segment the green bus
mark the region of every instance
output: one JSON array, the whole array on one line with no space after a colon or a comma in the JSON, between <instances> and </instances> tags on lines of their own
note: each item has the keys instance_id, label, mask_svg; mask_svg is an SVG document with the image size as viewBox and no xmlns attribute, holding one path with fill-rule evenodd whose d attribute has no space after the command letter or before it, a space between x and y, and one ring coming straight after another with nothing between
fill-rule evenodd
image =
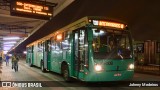
<instances>
[{"instance_id":1,"label":"green bus","mask_svg":"<svg viewBox=\"0 0 160 90\"><path fill-rule=\"evenodd\" d=\"M114 81L131 80L134 74L134 63L132 39L130 32L127 27L127 25L122 23L116 22L112 20L108 20L106 17L90 16L86 16L58 30L54 30L53 33L50 34L34 42L27 45L27 56L26 60L29 64L30 66L34 65L41 68L42 71L52 71L63 75L65 81L70 81L72 77L73 78L80 79L78 80L89 82L95 82Z\"/></svg>"}]
</instances>

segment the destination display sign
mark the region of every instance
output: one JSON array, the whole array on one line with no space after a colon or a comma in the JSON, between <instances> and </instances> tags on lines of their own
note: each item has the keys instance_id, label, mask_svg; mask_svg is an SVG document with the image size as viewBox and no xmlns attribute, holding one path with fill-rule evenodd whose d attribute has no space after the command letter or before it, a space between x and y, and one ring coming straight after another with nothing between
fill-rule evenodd
<instances>
[{"instance_id":1,"label":"destination display sign","mask_svg":"<svg viewBox=\"0 0 160 90\"><path fill-rule=\"evenodd\" d=\"M32 18L47 19L48 19L53 16L53 7L45 5L43 5L35 3L31 2L33 3L24 1L17 0L13 0L11 3L11 15L26 17Z\"/></svg>"},{"instance_id":2,"label":"destination display sign","mask_svg":"<svg viewBox=\"0 0 160 90\"><path fill-rule=\"evenodd\" d=\"M125 27L125 25L121 23L113 22L100 20L93 20L92 23L93 21L93 25L104 26L106 26L116 28L124 29Z\"/></svg>"}]
</instances>

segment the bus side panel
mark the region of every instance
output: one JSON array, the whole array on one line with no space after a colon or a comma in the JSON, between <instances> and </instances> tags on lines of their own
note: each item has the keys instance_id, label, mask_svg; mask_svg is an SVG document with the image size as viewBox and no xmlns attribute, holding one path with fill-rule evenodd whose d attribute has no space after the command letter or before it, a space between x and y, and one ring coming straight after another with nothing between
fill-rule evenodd
<instances>
[{"instance_id":1,"label":"bus side panel","mask_svg":"<svg viewBox=\"0 0 160 90\"><path fill-rule=\"evenodd\" d=\"M56 66L57 70L57 73L61 73L61 63L63 59L62 56L62 51L61 49L57 55L57 60L56 64L57 62L57 68Z\"/></svg>"},{"instance_id":2,"label":"bus side panel","mask_svg":"<svg viewBox=\"0 0 160 90\"><path fill-rule=\"evenodd\" d=\"M37 46L35 44L34 47L33 54L34 52L33 59L33 65L37 66Z\"/></svg>"},{"instance_id":3,"label":"bus side panel","mask_svg":"<svg viewBox=\"0 0 160 90\"><path fill-rule=\"evenodd\" d=\"M51 65L50 71L56 72L54 71L56 71L55 68L56 70L55 66L56 56L56 54L54 50L51 50L51 60L50 67Z\"/></svg>"},{"instance_id":4,"label":"bus side panel","mask_svg":"<svg viewBox=\"0 0 160 90\"><path fill-rule=\"evenodd\" d=\"M29 63L30 53L30 47L27 47L27 51L26 58L26 63Z\"/></svg>"},{"instance_id":5,"label":"bus side panel","mask_svg":"<svg viewBox=\"0 0 160 90\"><path fill-rule=\"evenodd\" d=\"M51 61L50 66L51 66L50 71L57 72L57 73L61 73L61 66L63 61L67 62L68 64L69 62L69 70L70 68L71 63L70 65L71 61L71 50L52 50L51 53L51 57L50 55L51 59L50 57ZM71 71L70 69L69 71Z\"/></svg>"},{"instance_id":6,"label":"bus side panel","mask_svg":"<svg viewBox=\"0 0 160 90\"><path fill-rule=\"evenodd\" d=\"M31 60L30 62L33 66L34 64L34 46L32 46L31 56Z\"/></svg>"},{"instance_id":7,"label":"bus side panel","mask_svg":"<svg viewBox=\"0 0 160 90\"><path fill-rule=\"evenodd\" d=\"M70 45L70 49L72 50L68 51L67 56L68 54L67 60L70 60L69 71L70 77L74 76L74 62L73 58L74 60L73 52L74 54L73 50L73 46L74 48L73 43L73 34L71 34L70 43L71 47Z\"/></svg>"},{"instance_id":8,"label":"bus side panel","mask_svg":"<svg viewBox=\"0 0 160 90\"><path fill-rule=\"evenodd\" d=\"M60 55L59 51L53 50L51 52L51 64L50 62L51 66L50 64L51 68L51 71L55 72L60 73L59 67L58 63L59 65L59 53Z\"/></svg>"},{"instance_id":9,"label":"bus side panel","mask_svg":"<svg viewBox=\"0 0 160 90\"><path fill-rule=\"evenodd\" d=\"M37 66L40 67L41 65L41 61L43 58L43 52L38 51L37 54Z\"/></svg>"},{"instance_id":10,"label":"bus side panel","mask_svg":"<svg viewBox=\"0 0 160 90\"><path fill-rule=\"evenodd\" d=\"M73 68L72 65L72 61L73 61L71 57L72 55L71 50L68 50L66 53L66 60L69 65L68 66L69 72L71 77L71 68Z\"/></svg>"},{"instance_id":11,"label":"bus side panel","mask_svg":"<svg viewBox=\"0 0 160 90\"><path fill-rule=\"evenodd\" d=\"M71 50L67 49L69 50L63 50L62 53L62 60L64 61L61 61L61 64L59 64L59 69L60 67L61 69L62 62L65 62L66 62L68 66L69 71L71 72L71 64L72 66L71 61ZM61 70L60 68L60 73L61 71Z\"/></svg>"}]
</instances>

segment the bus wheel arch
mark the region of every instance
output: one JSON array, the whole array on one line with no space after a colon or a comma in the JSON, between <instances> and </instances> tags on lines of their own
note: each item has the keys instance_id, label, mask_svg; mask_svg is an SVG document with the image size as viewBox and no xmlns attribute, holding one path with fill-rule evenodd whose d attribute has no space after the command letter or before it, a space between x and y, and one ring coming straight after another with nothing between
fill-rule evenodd
<instances>
[{"instance_id":1,"label":"bus wheel arch","mask_svg":"<svg viewBox=\"0 0 160 90\"><path fill-rule=\"evenodd\" d=\"M72 79L69 77L69 68L67 62L63 61L61 65L61 74L62 74L65 81L68 82Z\"/></svg>"}]
</instances>

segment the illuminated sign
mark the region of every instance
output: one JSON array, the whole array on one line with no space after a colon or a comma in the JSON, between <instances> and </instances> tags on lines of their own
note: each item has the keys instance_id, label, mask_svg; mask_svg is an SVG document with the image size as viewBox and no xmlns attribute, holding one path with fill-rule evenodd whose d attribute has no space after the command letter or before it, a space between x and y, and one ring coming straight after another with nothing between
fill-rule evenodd
<instances>
[{"instance_id":1,"label":"illuminated sign","mask_svg":"<svg viewBox=\"0 0 160 90\"><path fill-rule=\"evenodd\" d=\"M49 19L51 16L52 18L53 8L54 7L39 4L35 3L27 2L16 0L15 2L14 0L11 4L11 15L15 15L29 17L34 18Z\"/></svg>"},{"instance_id":2,"label":"illuminated sign","mask_svg":"<svg viewBox=\"0 0 160 90\"><path fill-rule=\"evenodd\" d=\"M94 25L105 26L117 28L124 29L125 25L123 24L114 22L104 21L93 20L93 23Z\"/></svg>"}]
</instances>

